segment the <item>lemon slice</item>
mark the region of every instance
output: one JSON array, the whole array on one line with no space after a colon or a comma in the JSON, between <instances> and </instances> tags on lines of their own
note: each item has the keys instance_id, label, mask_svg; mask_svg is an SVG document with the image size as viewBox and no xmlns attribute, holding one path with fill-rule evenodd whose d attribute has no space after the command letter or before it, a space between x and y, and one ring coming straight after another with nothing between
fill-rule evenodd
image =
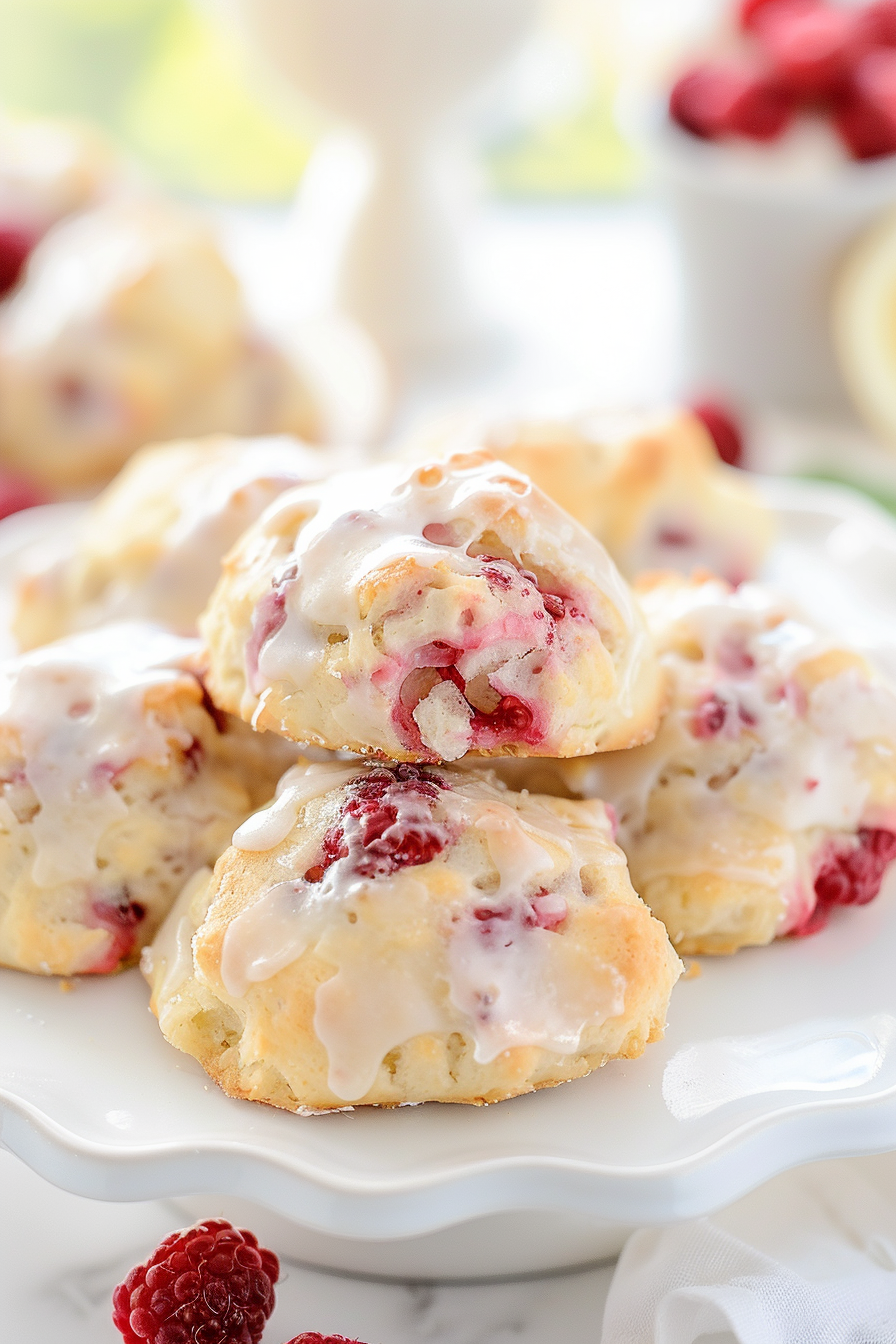
<instances>
[{"instance_id":1,"label":"lemon slice","mask_svg":"<svg viewBox=\"0 0 896 1344\"><path fill-rule=\"evenodd\" d=\"M896 211L888 213L853 245L838 273L833 296L833 340L843 379L858 412L870 427L896 446L896 215Z\"/></svg>"}]
</instances>

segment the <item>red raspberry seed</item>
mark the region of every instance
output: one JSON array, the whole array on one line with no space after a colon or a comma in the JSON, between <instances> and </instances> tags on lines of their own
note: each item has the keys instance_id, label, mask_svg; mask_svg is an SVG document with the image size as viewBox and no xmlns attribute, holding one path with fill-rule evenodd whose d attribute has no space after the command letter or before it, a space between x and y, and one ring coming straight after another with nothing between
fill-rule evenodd
<instances>
[{"instance_id":1,"label":"red raspberry seed","mask_svg":"<svg viewBox=\"0 0 896 1344\"><path fill-rule=\"evenodd\" d=\"M135 1267L113 1293L113 1322L128 1344L238 1344L259 1344L265 1324L274 1308L274 1286L279 1276L279 1262L273 1252L257 1249L257 1240L251 1233L239 1231L223 1220L213 1220L165 1238L146 1264Z\"/></svg>"}]
</instances>

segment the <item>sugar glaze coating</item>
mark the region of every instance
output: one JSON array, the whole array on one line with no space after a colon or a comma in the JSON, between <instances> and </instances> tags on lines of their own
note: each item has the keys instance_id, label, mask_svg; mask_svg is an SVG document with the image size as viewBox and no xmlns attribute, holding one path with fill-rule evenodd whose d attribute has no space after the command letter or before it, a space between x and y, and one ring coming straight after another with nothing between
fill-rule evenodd
<instances>
[{"instance_id":1,"label":"sugar glaze coating","mask_svg":"<svg viewBox=\"0 0 896 1344\"><path fill-rule=\"evenodd\" d=\"M668 927L675 945L687 952L729 951L789 933L809 933L825 924L833 904L861 904L875 896L888 864L896 855L896 696L859 655L812 626L769 589L752 583L735 590L708 575L690 582L670 577L645 583L642 599L671 685L671 705L654 742L636 751L595 758L575 782L573 792L597 792L614 804L620 819L619 841L628 855L636 887Z\"/></svg>"},{"instance_id":2,"label":"sugar glaze coating","mask_svg":"<svg viewBox=\"0 0 896 1344\"><path fill-rule=\"evenodd\" d=\"M480 454L412 469L394 465L333 477L322 487L300 488L281 497L232 552L200 626L209 648L209 685L222 707L301 742L413 760L454 760L466 753L571 755L632 745L648 738L655 728L661 693L660 678L637 604L603 548L518 473Z\"/></svg>"},{"instance_id":3,"label":"sugar glaze coating","mask_svg":"<svg viewBox=\"0 0 896 1344\"><path fill-rule=\"evenodd\" d=\"M438 423L409 440L401 452L411 460L481 447L527 476L601 541L628 580L648 570L674 570L688 576L696 566L708 567L736 584L757 576L773 536L772 516L747 474L722 463L704 425L688 410L672 408L648 412L598 410L561 420L522 419L490 422L468 414Z\"/></svg>"},{"instance_id":4,"label":"sugar glaze coating","mask_svg":"<svg viewBox=\"0 0 896 1344\"><path fill-rule=\"evenodd\" d=\"M257 438L214 437L153 445L139 451L48 558L45 544L26 558L18 586L14 631L23 649L32 648L74 632L117 620L144 619L158 622L185 636L196 636L198 619L219 577L222 558L243 533L286 488L327 474L331 467L328 455L286 435Z\"/></svg>"},{"instance_id":5,"label":"sugar glaze coating","mask_svg":"<svg viewBox=\"0 0 896 1344\"><path fill-rule=\"evenodd\" d=\"M235 827L273 786L283 758L276 750L270 763L238 722L229 727L205 702L203 689L190 668L199 649L196 641L180 639L152 626L132 622L64 640L0 666L0 964L48 974L106 973L134 960L170 906L187 876L222 852Z\"/></svg>"},{"instance_id":6,"label":"sugar glaze coating","mask_svg":"<svg viewBox=\"0 0 896 1344\"><path fill-rule=\"evenodd\" d=\"M189 885L144 960L162 1030L173 1043L195 1055L227 1091L295 1109L324 1109L350 1103L396 1104L410 1100L488 1101L583 1074L614 1055L636 1055L661 1032L669 993L680 968L663 931L635 895L602 804L565 802L510 793L486 770L332 763L298 767L283 778L273 805L241 826L213 875Z\"/></svg>"}]
</instances>

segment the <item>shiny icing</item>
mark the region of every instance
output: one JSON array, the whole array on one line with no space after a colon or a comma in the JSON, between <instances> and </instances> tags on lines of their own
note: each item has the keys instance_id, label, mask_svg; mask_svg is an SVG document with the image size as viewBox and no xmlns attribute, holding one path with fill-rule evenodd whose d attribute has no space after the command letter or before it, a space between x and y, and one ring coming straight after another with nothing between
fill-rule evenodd
<instances>
[{"instance_id":1,"label":"shiny icing","mask_svg":"<svg viewBox=\"0 0 896 1344\"><path fill-rule=\"evenodd\" d=\"M192 972L192 940L196 926L206 914L213 871L208 866L199 869L187 883L174 906L160 927L153 942L143 948L140 961L141 972L151 981L159 971L156 999L160 1003L166 1006L188 980Z\"/></svg>"},{"instance_id":2,"label":"shiny icing","mask_svg":"<svg viewBox=\"0 0 896 1344\"><path fill-rule=\"evenodd\" d=\"M288 876L264 890L226 926L219 970L226 993L238 1000L310 950L334 968L316 991L314 1028L329 1055L329 1088L343 1101L357 1100L369 1090L387 1053L422 1033L460 1033L473 1042L476 1060L486 1063L513 1046L539 1046L563 1055L575 1052L585 1028L624 1011L625 982L616 969L599 962L557 931L583 893L569 828L533 798L519 810L505 802L500 789L487 782L445 772L422 777L441 781L434 801L411 790L397 809L397 824L441 828L444 846L430 862L364 875L363 848L358 844L365 820L343 815L340 854L315 882L307 880L321 851L319 828L292 829L309 803L341 789L350 800L352 782L364 777L360 768L334 764L290 770L272 806L238 830L234 843L251 851L292 843L277 859ZM600 812L606 835L606 863L625 865ZM417 938L395 938L395 927L422 931Z\"/></svg>"},{"instance_id":3,"label":"shiny icing","mask_svg":"<svg viewBox=\"0 0 896 1344\"><path fill-rule=\"evenodd\" d=\"M34 843L32 876L36 885L45 887L94 877L97 873L97 845L108 828L127 814L127 807L114 785L120 773L137 759L163 765L170 759L173 742L185 749L193 743L190 733L162 725L147 704L147 693L182 680L185 661L198 650L197 642L178 638L155 627L135 623L108 627L98 632L61 641L0 665L0 727L11 736L21 760L20 772L40 806L28 824ZM15 821L7 797L2 798L0 825ZM15 777L2 781L8 787L20 781Z\"/></svg>"},{"instance_id":4,"label":"shiny icing","mask_svg":"<svg viewBox=\"0 0 896 1344\"><path fill-rule=\"evenodd\" d=\"M286 488L321 474L322 468L310 453L286 435L245 441L224 452L209 449L209 464L199 466L171 486L178 515L160 540L159 558L138 591L115 592L111 587L106 600L107 618L137 611L149 615L164 613L166 622L179 631L191 632L219 577L221 559L239 537Z\"/></svg>"},{"instance_id":5,"label":"shiny icing","mask_svg":"<svg viewBox=\"0 0 896 1344\"><path fill-rule=\"evenodd\" d=\"M672 703L655 741L633 752L594 759L587 788L611 798L621 817L620 844L633 855L640 883L670 873L687 876L710 871L732 880L780 888L782 892L781 932L798 924L812 904L813 854L827 832L854 832L863 824L896 826L896 811L885 817L869 812L870 784L861 746L870 742L885 768L896 773L896 695L859 660L851 658L834 639L805 623L772 592L759 584L744 584L735 591L716 581L692 586L664 586L646 595L645 603L672 686ZM675 792L675 823L645 828L649 806L664 779ZM729 819L734 813L766 822L764 841L735 842ZM813 661L830 654L841 661L818 679L804 676Z\"/></svg>"},{"instance_id":6,"label":"shiny icing","mask_svg":"<svg viewBox=\"0 0 896 1344\"><path fill-rule=\"evenodd\" d=\"M546 505L526 478L505 465L471 459L473 465L409 469L392 465L334 478L327 491L288 492L264 516L267 535L296 518L297 535L273 576L271 589L258 603L245 663L251 710L279 682L292 693L312 695L314 681L333 642L346 643L347 653L340 672L346 700L334 710L348 740L370 741L371 725L391 715L395 734L405 747L428 750L434 759L457 759L472 746L491 746L502 739L542 742L551 730L545 719L542 683L567 666L588 641L626 715L632 714L632 691L646 645L629 591L603 548L575 524L552 513L548 526L542 518ZM533 555L552 526L551 552L569 555L562 597L544 590L527 568L528 556L489 558L481 538L496 531L511 508L526 521ZM381 633L374 640L369 612L380 594L382 570L401 565L408 582L393 577L398 608L383 613ZM517 718L497 720L493 712L502 704ZM434 671L428 684L414 674ZM478 588L457 580L481 580Z\"/></svg>"}]
</instances>

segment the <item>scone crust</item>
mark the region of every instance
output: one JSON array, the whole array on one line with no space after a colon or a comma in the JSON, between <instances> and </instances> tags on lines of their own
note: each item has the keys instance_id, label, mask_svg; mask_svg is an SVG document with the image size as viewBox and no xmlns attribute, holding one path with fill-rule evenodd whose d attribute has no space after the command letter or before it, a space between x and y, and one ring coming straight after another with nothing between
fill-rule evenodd
<instances>
[{"instance_id":1,"label":"scone crust","mask_svg":"<svg viewBox=\"0 0 896 1344\"><path fill-rule=\"evenodd\" d=\"M225 560L223 576L199 625L208 649L208 683L216 703L254 723L305 743L404 760L456 759L469 750L479 755L575 755L625 748L650 739L658 720L664 689L636 602L603 549L527 480L482 453L412 469L387 467L287 493L251 528ZM543 609L538 584L567 593L562 657L551 652L553 618ZM538 730L492 732L490 703L521 705ZM456 673L468 655L486 670L471 679L487 683L483 702ZM411 672L434 677L406 702ZM355 543L354 519L361 539L349 565L325 577ZM273 603L280 603L272 636L258 644ZM300 656L292 661L288 640L307 637ZM452 675L432 668L455 659ZM285 662L270 652L280 640ZM452 544L428 539L448 535ZM364 529L373 537L365 551Z\"/></svg>"},{"instance_id":2,"label":"scone crust","mask_svg":"<svg viewBox=\"0 0 896 1344\"><path fill-rule=\"evenodd\" d=\"M304 376L272 342L254 331L238 283L205 222L158 199L133 194L100 205L62 222L35 247L22 282L0 314L0 459L57 492L82 492L106 484L136 450L153 441L218 431L239 434L289 432L316 438L321 430L320 410Z\"/></svg>"},{"instance_id":3,"label":"scone crust","mask_svg":"<svg viewBox=\"0 0 896 1344\"><path fill-rule=\"evenodd\" d=\"M601 804L529 797L502 790L484 768L473 780L440 766L439 773L457 789L463 784L488 807L509 810L530 826L540 821L571 848L583 894L567 901L568 911L559 930L544 937L563 941L570 968L590 966L596 983L609 966L624 989L621 1011L585 1024L575 1048L565 1054L533 1043L511 1046L487 1062L476 1061L476 1033L449 1004L443 942L472 890L489 872L486 841L473 827L461 835L462 860L444 856L390 877L389 915L377 910L379 897L361 895L352 910L381 972L383 1004L387 1004L401 967L411 958L432 987L433 1001L453 1019L452 1030L422 1030L386 1050L367 1091L348 1100L330 1087L328 1053L314 1029L321 1012L320 989L341 973L333 961L335 943L311 945L292 962L239 995L228 992L222 969L229 929L284 873L306 863L316 844L308 838L327 833L345 802L345 785L308 801L300 812L298 829L271 851L259 854L230 849L210 873L187 888L143 964L153 990L152 1005L168 1041L195 1057L229 1095L267 1103L291 1111L325 1111L351 1105L393 1106L433 1100L474 1104L492 1102L585 1075L611 1058L634 1058L663 1033L669 992L682 969L663 928L635 895ZM526 990L534 1002L549 991L536 974Z\"/></svg>"},{"instance_id":4,"label":"scone crust","mask_svg":"<svg viewBox=\"0 0 896 1344\"><path fill-rule=\"evenodd\" d=\"M139 450L75 526L73 535L49 559L43 546L26 559L18 584L13 630L21 649L28 650L73 633L120 619L145 619L158 622L184 635L196 635L197 621L219 576L221 559L245 530L287 487L328 474L328 455L289 436L250 438L218 435L151 445Z\"/></svg>"},{"instance_id":5,"label":"scone crust","mask_svg":"<svg viewBox=\"0 0 896 1344\"><path fill-rule=\"evenodd\" d=\"M463 443L480 445L524 474L601 540L627 579L634 579L646 569L675 569L687 574L697 565L710 568L736 583L756 576L772 541L772 516L746 474L722 463L704 425L690 412L679 407L648 412L597 412L563 420L521 420L490 424L450 422L412 439L402 450L411 460L435 452L449 453Z\"/></svg>"},{"instance_id":6,"label":"scone crust","mask_svg":"<svg viewBox=\"0 0 896 1344\"><path fill-rule=\"evenodd\" d=\"M559 785L576 797L599 791L619 811L621 843L627 855L636 889L667 927L674 945L682 954L727 953L821 927L833 903L860 904L873 898L888 862L896 853L896 696L860 655L812 626L767 588L750 584L736 592L709 574L686 579L666 574L645 577L638 586L670 685L671 705L654 742L633 752L593 759L575 777L558 762Z\"/></svg>"},{"instance_id":7,"label":"scone crust","mask_svg":"<svg viewBox=\"0 0 896 1344\"><path fill-rule=\"evenodd\" d=\"M96 713L98 725L95 747L85 743L85 736L66 737L64 705L46 704L42 746L34 748L34 725L29 715L3 713L0 722L0 965L39 974L111 973L135 962L173 903L185 880L198 868L213 862L229 843L235 827L273 792L277 779L290 762L277 740L249 733L241 723L212 713L201 684L186 664L195 654L195 641L172 640L159 631L159 638L172 652L167 666L143 667L136 654L130 674L122 675L101 705L102 690L83 678L73 681L71 713ZM64 641L46 652L42 668L63 679L67 674L66 652L76 641ZM33 655L16 661L18 679L37 676ZM60 790L52 779L55 759L72 778ZM136 645L144 627L126 626L121 638ZM84 711L90 693L97 694L97 709ZM99 821L89 820L93 808L103 808ZM117 696L120 709L109 708L110 697Z\"/></svg>"}]
</instances>

